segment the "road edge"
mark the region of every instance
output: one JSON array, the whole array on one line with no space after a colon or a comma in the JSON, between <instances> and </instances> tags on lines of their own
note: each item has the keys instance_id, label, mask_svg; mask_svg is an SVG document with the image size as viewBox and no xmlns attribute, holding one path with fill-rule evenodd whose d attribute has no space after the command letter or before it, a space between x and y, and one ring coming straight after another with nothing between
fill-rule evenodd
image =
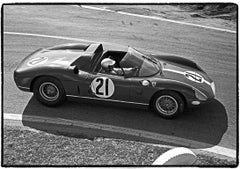
<instances>
[{"instance_id":1,"label":"road edge","mask_svg":"<svg viewBox=\"0 0 240 169\"><path fill-rule=\"evenodd\" d=\"M191 149L194 153L217 157L217 158L222 159L224 159L236 161L237 156L236 151L237 150L229 149L224 147L218 146L214 146L214 147L203 149ZM23 118L25 121L42 123L47 124L55 124L63 126L81 127L84 128L91 128L93 124L88 123L90 124L85 123L84 126L81 122L70 120L58 119L47 117L48 118L37 116L28 116ZM31 128L23 125L22 120L22 115L18 114L9 114L5 113L3 118L4 120L3 122L4 126L7 125L12 125L16 126L23 127L23 129L34 131L38 131L36 130ZM143 142L147 144L160 147L164 147L173 148L177 146L170 146L162 144L155 144ZM68 133L72 136L73 133L69 129ZM179 140L173 139L172 142L177 140L177 144L179 144ZM104 130L101 125L99 129ZM162 143L167 141L163 139ZM114 132L118 133L119 132L113 131L110 132ZM188 141L187 145L188 143L189 145L189 139ZM125 133L120 133L123 134L127 134ZM230 155L227 153L231 153ZM123 130L118 130L121 131Z\"/></svg>"}]
</instances>

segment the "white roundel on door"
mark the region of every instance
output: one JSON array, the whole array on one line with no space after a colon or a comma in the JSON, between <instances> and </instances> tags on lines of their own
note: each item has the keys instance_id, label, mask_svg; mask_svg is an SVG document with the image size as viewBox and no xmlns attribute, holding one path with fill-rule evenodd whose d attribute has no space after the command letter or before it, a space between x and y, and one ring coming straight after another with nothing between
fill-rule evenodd
<instances>
[{"instance_id":1,"label":"white roundel on door","mask_svg":"<svg viewBox=\"0 0 240 169\"><path fill-rule=\"evenodd\" d=\"M113 81L109 78L105 77L98 77L94 79L91 84L91 89L94 94L98 97L103 98L108 98L112 96L114 92L115 89Z\"/></svg>"}]
</instances>

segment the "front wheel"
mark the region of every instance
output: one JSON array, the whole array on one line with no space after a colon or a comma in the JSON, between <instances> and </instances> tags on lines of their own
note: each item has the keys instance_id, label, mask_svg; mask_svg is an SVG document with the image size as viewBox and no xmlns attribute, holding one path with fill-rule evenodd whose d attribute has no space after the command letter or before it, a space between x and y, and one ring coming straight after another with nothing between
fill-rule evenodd
<instances>
[{"instance_id":1,"label":"front wheel","mask_svg":"<svg viewBox=\"0 0 240 169\"><path fill-rule=\"evenodd\" d=\"M162 117L168 119L170 119L176 116L183 111L184 107L184 102L180 95L178 93L171 91L162 91L155 96L153 101L153 105L152 105L155 111Z\"/></svg>"},{"instance_id":2,"label":"front wheel","mask_svg":"<svg viewBox=\"0 0 240 169\"><path fill-rule=\"evenodd\" d=\"M62 103L66 98L65 91L61 83L57 79L50 77L41 77L35 81L33 88L34 96L36 96L37 100L44 104L48 106L56 106Z\"/></svg>"}]
</instances>

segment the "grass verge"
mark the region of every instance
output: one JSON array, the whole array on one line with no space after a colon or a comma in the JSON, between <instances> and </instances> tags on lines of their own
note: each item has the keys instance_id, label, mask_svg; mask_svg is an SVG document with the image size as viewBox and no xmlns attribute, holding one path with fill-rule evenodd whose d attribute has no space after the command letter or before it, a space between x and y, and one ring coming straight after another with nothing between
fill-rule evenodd
<instances>
[{"instance_id":1,"label":"grass verge","mask_svg":"<svg viewBox=\"0 0 240 169\"><path fill-rule=\"evenodd\" d=\"M81 165L151 165L160 155L168 150L168 148L155 146L143 143L123 140L111 139L96 138L93 140L74 138L63 136L58 136L44 132L27 130L21 127L14 126L4 126L3 162L5 166L28 165L57 165L55 166L64 165L78 166ZM198 160L196 165L231 165L235 164L233 161L223 160L203 155L198 155Z\"/></svg>"}]
</instances>

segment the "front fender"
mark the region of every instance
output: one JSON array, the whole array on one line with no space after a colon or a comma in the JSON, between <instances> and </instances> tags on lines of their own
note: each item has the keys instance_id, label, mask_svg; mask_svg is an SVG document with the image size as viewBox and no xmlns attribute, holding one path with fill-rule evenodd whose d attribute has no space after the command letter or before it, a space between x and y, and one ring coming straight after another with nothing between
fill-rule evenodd
<instances>
[{"instance_id":1,"label":"front fender","mask_svg":"<svg viewBox=\"0 0 240 169\"><path fill-rule=\"evenodd\" d=\"M194 87L188 84L187 84L179 81L167 79L166 80L162 80L158 82L157 82L156 86L158 89L158 91L164 90L168 90L175 91L182 94L186 100L191 100L195 98L195 92Z\"/></svg>"}]
</instances>

